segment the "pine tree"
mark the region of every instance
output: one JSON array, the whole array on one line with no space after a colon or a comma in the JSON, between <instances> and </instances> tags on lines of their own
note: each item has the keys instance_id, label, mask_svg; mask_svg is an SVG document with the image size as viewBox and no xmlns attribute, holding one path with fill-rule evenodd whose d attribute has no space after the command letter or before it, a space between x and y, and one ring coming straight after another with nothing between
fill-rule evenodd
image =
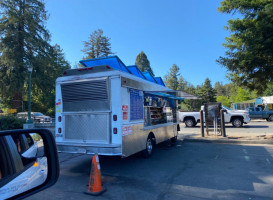
<instances>
[{"instance_id":1,"label":"pine tree","mask_svg":"<svg viewBox=\"0 0 273 200\"><path fill-rule=\"evenodd\" d=\"M273 47L272 49L273 43L273 0L223 0L218 10L223 13L239 14L241 18L230 19L226 28L228 30L232 33L229 37L226 37L226 42L224 46L227 50L224 57L220 57L217 62L226 67L231 73L230 79L237 84L245 86L252 90L257 89L258 93L262 94L266 88L269 82L273 83Z\"/></svg>"},{"instance_id":2,"label":"pine tree","mask_svg":"<svg viewBox=\"0 0 273 200\"><path fill-rule=\"evenodd\" d=\"M165 75L165 83L167 87L173 90L178 90L180 86L179 84L178 77L180 75L179 70L180 70L178 66L175 64L174 63L170 69L170 72Z\"/></svg>"},{"instance_id":3,"label":"pine tree","mask_svg":"<svg viewBox=\"0 0 273 200\"><path fill-rule=\"evenodd\" d=\"M46 113L52 116L54 115L55 107L55 82L58 77L62 75L64 71L70 68L69 63L65 59L64 54L62 50L59 45L55 44L50 50L48 53L48 58L44 59L41 57L37 56L35 61L35 65L41 66L33 72L32 85L32 110L41 112Z\"/></svg>"},{"instance_id":4,"label":"pine tree","mask_svg":"<svg viewBox=\"0 0 273 200\"><path fill-rule=\"evenodd\" d=\"M185 90L187 86L187 83L182 76L179 76L178 85L178 90L186 91Z\"/></svg>"},{"instance_id":5,"label":"pine tree","mask_svg":"<svg viewBox=\"0 0 273 200\"><path fill-rule=\"evenodd\" d=\"M114 53L111 51L111 47L110 38L103 36L103 30L99 29L97 30L96 30L90 34L89 39L88 41L84 41L84 49L82 50L86 55L85 59L90 59L108 56Z\"/></svg>"},{"instance_id":6,"label":"pine tree","mask_svg":"<svg viewBox=\"0 0 273 200\"><path fill-rule=\"evenodd\" d=\"M154 76L153 70L152 69L150 65L150 63L148 59L146 54L142 51L137 55L135 63L135 65L137 65L142 72L148 71L149 72Z\"/></svg>"},{"instance_id":7,"label":"pine tree","mask_svg":"<svg viewBox=\"0 0 273 200\"><path fill-rule=\"evenodd\" d=\"M227 96L227 93L223 84L218 81L217 81L214 86L214 90L215 90L217 96Z\"/></svg>"},{"instance_id":8,"label":"pine tree","mask_svg":"<svg viewBox=\"0 0 273 200\"><path fill-rule=\"evenodd\" d=\"M215 90L212 87L211 82L209 78L206 78L204 84L197 90L197 94L201 97L203 102L201 103L215 102L216 100Z\"/></svg>"},{"instance_id":9,"label":"pine tree","mask_svg":"<svg viewBox=\"0 0 273 200\"><path fill-rule=\"evenodd\" d=\"M43 1L39 0L1 0L0 4L0 77L1 83L0 92L4 100L12 100L17 103L23 99L23 90L27 75L27 67L32 66L34 71L39 67L34 64L37 55L46 59L50 46L48 42L50 36L45 27L45 22L47 19L47 15Z\"/></svg>"}]
</instances>

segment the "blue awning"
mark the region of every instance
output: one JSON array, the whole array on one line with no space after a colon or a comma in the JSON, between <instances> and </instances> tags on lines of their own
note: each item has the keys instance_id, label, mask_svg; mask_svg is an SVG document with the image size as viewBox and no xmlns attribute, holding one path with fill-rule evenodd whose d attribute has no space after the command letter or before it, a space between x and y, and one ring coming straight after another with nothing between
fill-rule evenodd
<instances>
[{"instance_id":1,"label":"blue awning","mask_svg":"<svg viewBox=\"0 0 273 200\"><path fill-rule=\"evenodd\" d=\"M164 97L177 100L184 100L184 98L178 97L167 93L161 92L146 92L144 93L152 94L152 95Z\"/></svg>"},{"instance_id":2,"label":"blue awning","mask_svg":"<svg viewBox=\"0 0 273 200\"><path fill-rule=\"evenodd\" d=\"M157 83L157 81L156 80L150 72L143 72L143 74L147 80L148 80L152 82Z\"/></svg>"},{"instance_id":3,"label":"blue awning","mask_svg":"<svg viewBox=\"0 0 273 200\"><path fill-rule=\"evenodd\" d=\"M146 79L142 72L140 70L137 65L133 65L131 66L127 66L128 70L134 75L143 79Z\"/></svg>"},{"instance_id":4,"label":"blue awning","mask_svg":"<svg viewBox=\"0 0 273 200\"><path fill-rule=\"evenodd\" d=\"M120 70L125 72L130 73L130 72L127 68L125 64L120 60L118 56L108 56L110 57L98 58L85 60L81 60L80 63L85 67L94 67L103 65L107 65L114 69Z\"/></svg>"},{"instance_id":5,"label":"blue awning","mask_svg":"<svg viewBox=\"0 0 273 200\"><path fill-rule=\"evenodd\" d=\"M153 77L156 79L157 83L163 86L165 86L165 85L161 77Z\"/></svg>"}]
</instances>

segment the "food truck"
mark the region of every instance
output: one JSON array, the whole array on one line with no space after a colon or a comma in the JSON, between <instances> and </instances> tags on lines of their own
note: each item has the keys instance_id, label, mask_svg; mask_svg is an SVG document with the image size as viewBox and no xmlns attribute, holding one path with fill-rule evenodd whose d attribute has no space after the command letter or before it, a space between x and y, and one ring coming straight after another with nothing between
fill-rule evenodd
<instances>
[{"instance_id":1,"label":"food truck","mask_svg":"<svg viewBox=\"0 0 273 200\"><path fill-rule=\"evenodd\" d=\"M56 83L56 141L59 152L92 154L97 153L101 155L119 156L126 157L136 153L142 151L144 156L149 157L152 153L153 149L156 144L167 140L176 141L179 129L177 110L177 101L184 99L178 96L178 92L171 90L165 86L161 78L152 76L151 72L141 72L136 65L131 66L127 66L116 56L79 61L83 68L73 69L65 71L62 77L57 78Z\"/></svg>"}]
</instances>

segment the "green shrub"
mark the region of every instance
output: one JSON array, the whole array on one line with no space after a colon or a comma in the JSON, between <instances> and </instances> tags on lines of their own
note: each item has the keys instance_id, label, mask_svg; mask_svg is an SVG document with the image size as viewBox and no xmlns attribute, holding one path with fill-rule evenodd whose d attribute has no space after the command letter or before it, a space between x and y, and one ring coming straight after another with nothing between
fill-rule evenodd
<instances>
[{"instance_id":1,"label":"green shrub","mask_svg":"<svg viewBox=\"0 0 273 200\"><path fill-rule=\"evenodd\" d=\"M0 130L7 130L18 129L22 129L23 127L23 123L24 125L25 121L24 119L19 119L12 115L6 115L4 116L0 116Z\"/></svg>"}]
</instances>

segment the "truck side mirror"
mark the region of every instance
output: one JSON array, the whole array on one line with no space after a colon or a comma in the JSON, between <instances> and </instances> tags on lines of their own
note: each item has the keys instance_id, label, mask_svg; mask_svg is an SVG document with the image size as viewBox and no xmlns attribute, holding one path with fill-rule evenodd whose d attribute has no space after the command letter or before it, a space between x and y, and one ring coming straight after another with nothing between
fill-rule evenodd
<instances>
[{"instance_id":1,"label":"truck side mirror","mask_svg":"<svg viewBox=\"0 0 273 200\"><path fill-rule=\"evenodd\" d=\"M59 165L56 145L55 140L51 132L46 129L26 129L22 130L0 131L0 193L1 199L22 199L41 191L55 184L59 176Z\"/></svg>"}]
</instances>

